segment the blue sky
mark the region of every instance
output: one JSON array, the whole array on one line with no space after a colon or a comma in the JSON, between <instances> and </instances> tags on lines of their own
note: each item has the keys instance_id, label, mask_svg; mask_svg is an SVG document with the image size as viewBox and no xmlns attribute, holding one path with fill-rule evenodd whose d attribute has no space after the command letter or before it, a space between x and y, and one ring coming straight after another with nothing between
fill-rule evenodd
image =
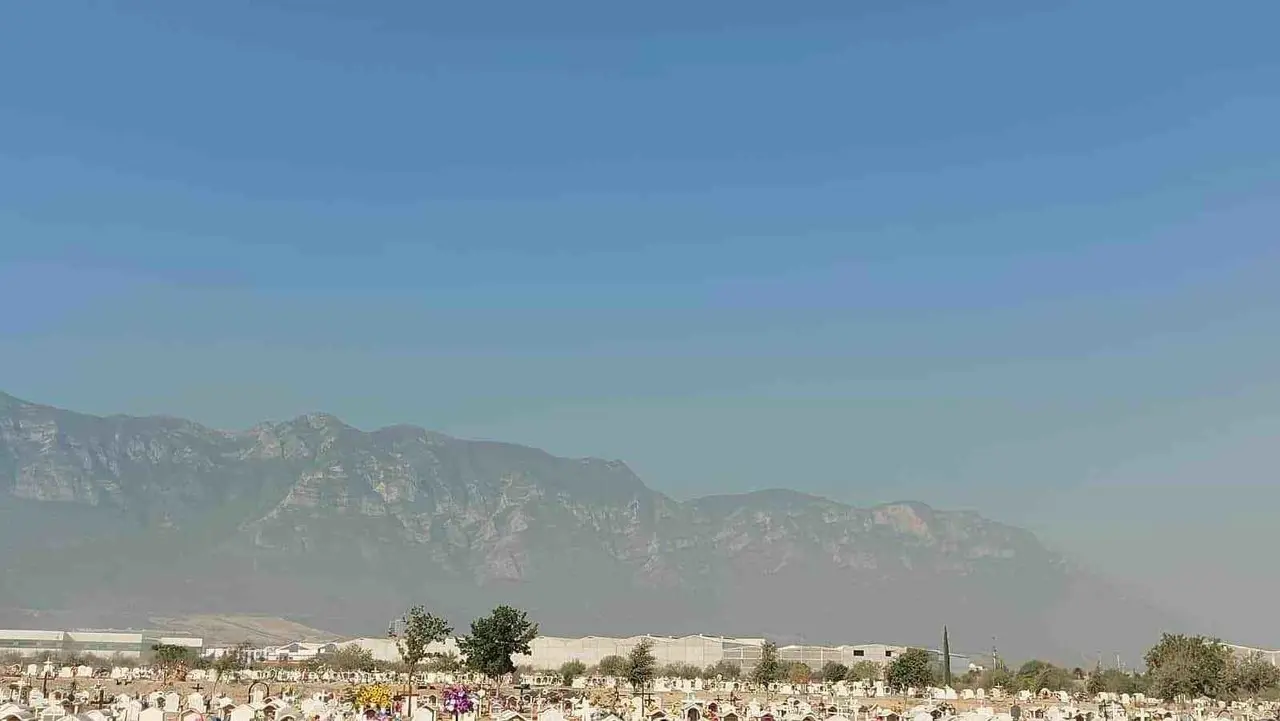
<instances>
[{"instance_id":1,"label":"blue sky","mask_svg":"<svg viewBox=\"0 0 1280 721\"><path fill-rule=\"evenodd\" d=\"M366 429L398 422L628 461L651 485L679 497L784 485L860 504L908 498L973 509L1032 528L1083 561L1166 596L1191 566L1237 591L1200 587L1166 599L1215 631L1262 644L1276 582L1252 577L1280 536L1269 511L1280 498L1280 132L1280 6L1270 2L456 3L225 0L218 3L19 3L0 12L0 389L32 399L92 412L171 413L230 428L322 408Z\"/></svg>"}]
</instances>

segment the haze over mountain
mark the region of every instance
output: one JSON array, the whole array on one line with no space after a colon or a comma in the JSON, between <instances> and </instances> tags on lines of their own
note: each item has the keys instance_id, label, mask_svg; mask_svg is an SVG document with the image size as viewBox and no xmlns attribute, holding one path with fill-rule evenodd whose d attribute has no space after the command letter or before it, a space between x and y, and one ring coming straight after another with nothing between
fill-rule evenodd
<instances>
[{"instance_id":1,"label":"haze over mountain","mask_svg":"<svg viewBox=\"0 0 1280 721\"><path fill-rule=\"evenodd\" d=\"M322 413L234 432L218 431L178 418L83 415L0 395L0 542L7 549L0 572L0 606L47 609L103 620L208 612L278 614L347 633L373 633L409 602L426 602L460 623L495 603L508 602L529 608L551 634L697 633L765 635L786 641L932 643L943 622L976 652L997 638L1006 652L1078 660L1103 647L1138 652L1170 620L1048 550L1031 533L969 513L938 510L914 501L860 509L793 491L775 490L678 502L649 488L621 462L562 458L517 445L462 440L406 425L364 432Z\"/></svg>"}]
</instances>

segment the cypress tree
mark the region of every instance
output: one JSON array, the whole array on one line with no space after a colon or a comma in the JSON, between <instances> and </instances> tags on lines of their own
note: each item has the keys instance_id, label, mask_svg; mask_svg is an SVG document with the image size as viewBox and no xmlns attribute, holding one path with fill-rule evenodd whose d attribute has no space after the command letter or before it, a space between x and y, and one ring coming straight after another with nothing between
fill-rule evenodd
<instances>
[{"instance_id":1,"label":"cypress tree","mask_svg":"<svg viewBox=\"0 0 1280 721\"><path fill-rule=\"evenodd\" d=\"M942 667L943 684L944 688L950 687L952 682L951 671L951 658L949 646L949 634L946 626L944 625L943 639L942 644Z\"/></svg>"}]
</instances>

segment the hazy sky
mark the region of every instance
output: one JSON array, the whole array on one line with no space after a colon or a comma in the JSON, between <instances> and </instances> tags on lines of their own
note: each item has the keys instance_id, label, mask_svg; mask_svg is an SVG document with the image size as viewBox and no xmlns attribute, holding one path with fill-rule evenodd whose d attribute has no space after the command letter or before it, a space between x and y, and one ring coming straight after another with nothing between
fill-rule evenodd
<instances>
[{"instance_id":1,"label":"hazy sky","mask_svg":"<svg viewBox=\"0 0 1280 721\"><path fill-rule=\"evenodd\" d=\"M861 504L911 498L1024 524L1091 566L1125 577L1238 641L1277 644L1273 551L1280 532L1280 206L1280 4L1273 2L907 2L455 3L220 0L212 3L8 3L0 18L0 388L22 397L91 412L170 413L228 428L323 408L365 428L401 422L629 462L651 485L679 497L783 485ZM1198 573L1213 581L1170 594Z\"/></svg>"}]
</instances>

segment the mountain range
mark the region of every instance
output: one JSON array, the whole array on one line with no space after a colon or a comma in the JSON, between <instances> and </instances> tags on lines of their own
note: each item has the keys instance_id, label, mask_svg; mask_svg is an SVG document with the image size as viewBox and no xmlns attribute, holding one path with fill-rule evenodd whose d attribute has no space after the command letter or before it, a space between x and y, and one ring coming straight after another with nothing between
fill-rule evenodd
<instances>
[{"instance_id":1,"label":"mountain range","mask_svg":"<svg viewBox=\"0 0 1280 721\"><path fill-rule=\"evenodd\" d=\"M425 603L460 626L500 602L527 609L548 635L701 634L768 636L782 642L853 643L874 641L935 646L943 623L950 627L953 649L1022 658L1037 656L1084 666L1102 653L1136 655L1177 619L1043 546L1032 533L965 511L944 511L911 501L860 508L789 490L773 490L678 501L645 485L623 462L567 458L513 444L458 439L408 425L363 431L320 413L229 432L172 417L91 416L0 395L0 604L5 610L51 614L78 624L126 625L159 615L210 613L273 614L339 633L376 635L409 604ZM856 449L850 448L849 469L856 475Z\"/></svg>"}]
</instances>

